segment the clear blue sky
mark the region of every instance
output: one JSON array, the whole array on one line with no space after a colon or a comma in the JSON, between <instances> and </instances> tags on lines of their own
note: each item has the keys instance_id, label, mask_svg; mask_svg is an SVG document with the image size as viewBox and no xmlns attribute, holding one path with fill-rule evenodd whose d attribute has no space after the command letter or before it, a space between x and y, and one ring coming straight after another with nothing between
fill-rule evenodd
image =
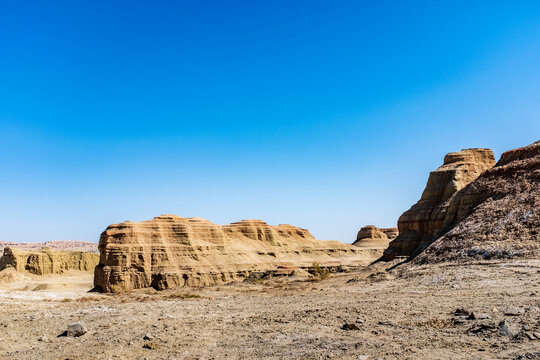
<instances>
[{"instance_id":1,"label":"clear blue sky","mask_svg":"<svg viewBox=\"0 0 540 360\"><path fill-rule=\"evenodd\" d=\"M273 224L288 223L309 228L316 237L351 242L362 225L394 226L400 214L419 198L430 171L439 166L445 153L469 147L490 147L496 154L540 139L540 1L58 1L5 1L0 2L0 241L96 240L108 224L128 220L145 220L164 213L203 217L220 224L255 217Z\"/></svg>"}]
</instances>

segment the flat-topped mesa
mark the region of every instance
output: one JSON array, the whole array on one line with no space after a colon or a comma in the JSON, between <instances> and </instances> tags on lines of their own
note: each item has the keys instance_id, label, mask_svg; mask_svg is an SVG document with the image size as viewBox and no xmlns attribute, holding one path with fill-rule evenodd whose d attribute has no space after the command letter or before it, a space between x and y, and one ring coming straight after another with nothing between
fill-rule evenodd
<instances>
[{"instance_id":1,"label":"flat-topped mesa","mask_svg":"<svg viewBox=\"0 0 540 360\"><path fill-rule=\"evenodd\" d=\"M148 221L136 222L127 221L122 223L110 225L101 235L99 244L100 262L95 271L94 282L96 289L108 292L118 289L128 290L139 288L152 287L158 290L182 286L205 286L243 280L255 271L274 271L280 266L310 267L314 261L322 266L357 265L366 265L373 260L370 253L356 247L335 241L317 241L307 230L289 225L272 226L260 220L245 220L222 226L200 218L184 218L174 215L162 215Z\"/></svg>"},{"instance_id":2,"label":"flat-topped mesa","mask_svg":"<svg viewBox=\"0 0 540 360\"><path fill-rule=\"evenodd\" d=\"M389 247L384 253L384 260L390 260L398 256L410 256L418 249L430 241L443 230L445 216L448 204L456 193L477 178L481 173L495 166L495 159L492 151L488 149L465 149L458 152L449 153L445 156L443 165L431 173L420 200L401 216L398 221L399 234L395 240L391 241Z\"/></svg>"},{"instance_id":3,"label":"flat-topped mesa","mask_svg":"<svg viewBox=\"0 0 540 360\"><path fill-rule=\"evenodd\" d=\"M14 268L17 272L28 272L35 275L56 274L61 274L68 270L93 271L99 260L98 254L81 251L56 251L49 248L44 248L40 250L28 251L7 247L3 250L3 255L0 259L0 271L10 267Z\"/></svg>"}]
</instances>

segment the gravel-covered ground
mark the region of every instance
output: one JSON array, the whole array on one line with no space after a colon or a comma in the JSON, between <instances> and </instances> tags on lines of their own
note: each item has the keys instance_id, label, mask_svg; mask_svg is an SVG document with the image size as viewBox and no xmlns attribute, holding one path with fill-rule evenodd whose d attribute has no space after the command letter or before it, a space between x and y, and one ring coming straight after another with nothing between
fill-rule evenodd
<instances>
[{"instance_id":1,"label":"gravel-covered ground","mask_svg":"<svg viewBox=\"0 0 540 360\"><path fill-rule=\"evenodd\" d=\"M112 295L17 291L0 291L0 359L9 359L327 359L540 359L540 260L495 262L460 265L447 264L412 267L385 273L381 265L357 272L335 275L325 280L315 281L305 278L276 279L254 284L245 283L202 289L187 289L155 293L147 291ZM61 336L70 323L84 322L87 333L79 337ZM342 330L343 324L350 324L351 330Z\"/></svg>"}]
</instances>

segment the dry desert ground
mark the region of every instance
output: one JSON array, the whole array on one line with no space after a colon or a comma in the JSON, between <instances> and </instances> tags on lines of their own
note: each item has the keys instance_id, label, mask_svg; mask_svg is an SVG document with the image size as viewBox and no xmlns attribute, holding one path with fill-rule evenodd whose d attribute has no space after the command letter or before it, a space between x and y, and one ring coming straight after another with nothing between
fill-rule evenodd
<instances>
[{"instance_id":1,"label":"dry desert ground","mask_svg":"<svg viewBox=\"0 0 540 360\"><path fill-rule=\"evenodd\" d=\"M301 277L279 278L251 283L238 283L205 288L185 288L157 292L146 289L124 294L99 294L86 292L92 287L92 274L72 272L67 276L11 277L0 286L0 359L7 359L347 359L540 359L540 260L517 260L480 263L398 267L388 272L382 271L390 265L383 263L349 273L334 274L323 280ZM68 324L82 321L88 331L80 337L62 336Z\"/></svg>"}]
</instances>

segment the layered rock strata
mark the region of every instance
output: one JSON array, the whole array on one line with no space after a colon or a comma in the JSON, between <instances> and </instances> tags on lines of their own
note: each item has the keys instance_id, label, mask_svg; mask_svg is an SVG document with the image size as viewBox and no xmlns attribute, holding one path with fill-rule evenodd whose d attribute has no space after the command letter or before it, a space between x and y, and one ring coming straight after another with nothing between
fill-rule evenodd
<instances>
[{"instance_id":1,"label":"layered rock strata","mask_svg":"<svg viewBox=\"0 0 540 360\"><path fill-rule=\"evenodd\" d=\"M271 226L260 220L246 220L223 226L217 225L200 218L184 218L173 215L163 215L148 221L136 222L127 221L109 226L101 235L99 244L100 262L95 271L94 283L96 288L105 292L150 287L157 289L164 289L182 286L205 286L243 280L252 272L277 270L281 266L309 267L316 261L322 266L351 265L366 265L371 261L373 256L369 251L335 241L317 241L307 230L289 225Z\"/></svg>"},{"instance_id":2,"label":"layered rock strata","mask_svg":"<svg viewBox=\"0 0 540 360\"><path fill-rule=\"evenodd\" d=\"M14 248L6 247L0 260L0 271L10 267L14 268L17 272L27 272L38 275L53 274L61 274L66 271L70 270L89 271L93 271L96 266L99 262L99 256L93 253L78 251L55 251L47 248L35 251L26 251Z\"/></svg>"},{"instance_id":3,"label":"layered rock strata","mask_svg":"<svg viewBox=\"0 0 540 360\"><path fill-rule=\"evenodd\" d=\"M420 200L401 216L398 221L399 236L391 242L388 248L384 253L384 259L390 260L398 256L410 256L434 238L441 234L445 227L445 220L448 207L455 195L462 189L477 178L485 171L495 166L495 159L492 151L488 149L465 149L458 152L450 153L445 156L443 165L436 170L431 172L425 189Z\"/></svg>"},{"instance_id":4,"label":"layered rock strata","mask_svg":"<svg viewBox=\"0 0 540 360\"><path fill-rule=\"evenodd\" d=\"M368 248L377 249L381 250L381 256L383 251L387 248L391 240L386 233L393 235L393 231L388 230L390 229L380 229L373 225L368 225L361 228L357 235L356 241L352 245L362 248ZM387 230L387 232L383 231Z\"/></svg>"},{"instance_id":5,"label":"layered rock strata","mask_svg":"<svg viewBox=\"0 0 540 360\"><path fill-rule=\"evenodd\" d=\"M449 261L460 261L466 259L521 258L538 258L540 254L540 140L528 146L505 152L495 166L481 174L477 179L458 192L447 205L443 225L444 233L433 241L413 262L418 263Z\"/></svg>"}]
</instances>

